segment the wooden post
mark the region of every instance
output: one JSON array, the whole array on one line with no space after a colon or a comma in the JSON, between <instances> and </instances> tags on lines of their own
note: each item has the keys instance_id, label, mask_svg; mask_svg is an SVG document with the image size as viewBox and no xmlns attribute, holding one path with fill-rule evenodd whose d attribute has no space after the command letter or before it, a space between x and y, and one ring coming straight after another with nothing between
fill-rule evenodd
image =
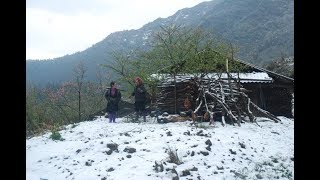
<instances>
[{"instance_id":1,"label":"wooden post","mask_svg":"<svg viewBox=\"0 0 320 180\"><path fill-rule=\"evenodd\" d=\"M226 72L230 72L228 70L228 58L226 58Z\"/></svg>"},{"instance_id":2,"label":"wooden post","mask_svg":"<svg viewBox=\"0 0 320 180\"><path fill-rule=\"evenodd\" d=\"M291 96L292 94L291 105L292 105L291 110L292 116L294 119L294 94L292 91Z\"/></svg>"}]
</instances>

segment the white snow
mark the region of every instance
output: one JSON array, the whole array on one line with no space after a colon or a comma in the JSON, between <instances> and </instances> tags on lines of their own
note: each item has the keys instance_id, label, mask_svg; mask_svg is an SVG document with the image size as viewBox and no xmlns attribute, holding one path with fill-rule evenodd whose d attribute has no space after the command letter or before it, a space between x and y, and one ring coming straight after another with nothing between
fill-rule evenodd
<instances>
[{"instance_id":1,"label":"white snow","mask_svg":"<svg viewBox=\"0 0 320 180\"><path fill-rule=\"evenodd\" d=\"M151 31L148 31L148 32L144 34L142 38L143 40L147 40L151 35Z\"/></svg>"},{"instance_id":2,"label":"white snow","mask_svg":"<svg viewBox=\"0 0 320 180\"><path fill-rule=\"evenodd\" d=\"M223 126L217 121L215 127L209 126L207 122L201 124L207 128L195 127L190 121L174 123L160 124L154 118L148 117L147 123L126 123L126 118L116 118L117 123L108 123L108 119L101 117L93 121L83 122L76 125L69 125L60 131L63 141L55 141L50 138L51 132L26 140L26 172L27 180L52 179L56 180L63 179L86 180L104 179L111 180L123 180L127 179L134 180L171 180L175 175L171 169L175 169L178 174L180 180L193 179L209 180L218 179L294 179L294 120L280 116L281 122L277 123L265 118L258 118L259 127L253 123L242 123L241 127L229 125ZM169 156L165 150L169 148L176 152L182 164L178 165L167 161ZM118 151L113 151L110 155L106 153L110 150L107 146L108 142L118 144ZM155 161L162 162L164 167L164 172L158 172L154 170ZM124 148L135 148L136 152L132 153L124 152ZM189 175L183 177L183 171L192 169ZM213 143L208 150L207 140ZM209 153L206 157L200 151Z\"/></svg>"},{"instance_id":3,"label":"white snow","mask_svg":"<svg viewBox=\"0 0 320 180\"><path fill-rule=\"evenodd\" d=\"M241 82L243 83L258 82L263 82L270 83L274 80L265 72L254 72L250 73L239 73L239 77ZM176 80L177 82L186 81L192 78L196 77L200 77L200 74L182 74L176 76ZM175 80L174 79L171 75L167 74L152 74L151 76L152 78L161 79L165 79L166 82L172 82ZM227 73L209 73L204 77L207 78L214 79L218 79L221 74L221 79L226 80L228 79L228 77ZM236 73L230 73L231 76L236 79L238 78L238 74Z\"/></svg>"}]
</instances>

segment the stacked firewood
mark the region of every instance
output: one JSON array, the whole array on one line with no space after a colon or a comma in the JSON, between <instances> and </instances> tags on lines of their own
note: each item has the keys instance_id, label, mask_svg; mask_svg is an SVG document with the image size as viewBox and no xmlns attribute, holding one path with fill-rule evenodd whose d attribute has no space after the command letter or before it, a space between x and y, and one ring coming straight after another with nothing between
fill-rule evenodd
<instances>
[{"instance_id":1,"label":"stacked firewood","mask_svg":"<svg viewBox=\"0 0 320 180\"><path fill-rule=\"evenodd\" d=\"M245 119L242 117L249 117L250 122L256 122L256 115L267 117L277 122L281 120L267 111L266 111L254 104L246 93L247 90L243 88L237 79L230 76L227 76L230 78L226 80L211 78L201 78L196 81L199 88L199 95L196 102L197 106L193 112L195 115L199 109L205 109L205 112L209 113L211 118L213 117L216 112L221 112L222 116L222 122L225 126L224 116L226 116L230 119L232 124L236 123L240 126L241 121Z\"/></svg>"},{"instance_id":2,"label":"stacked firewood","mask_svg":"<svg viewBox=\"0 0 320 180\"><path fill-rule=\"evenodd\" d=\"M198 114L202 114L203 119L213 121L213 117L218 113L222 114L222 122L225 126L225 117L231 120L232 124L236 123L240 126L241 121L243 121L245 117L249 117L250 121L256 123L256 117L257 115L269 118L277 122L281 120L267 111L266 111L254 104L246 93L246 89L243 88L239 82L239 80L230 76L228 80L223 80L220 78L212 78L203 76L200 78L190 78L189 80L176 82L167 82L167 84L162 86L158 86L159 89L157 103L158 108L169 113L174 113L176 101L176 111L180 112L181 111L192 110L192 117L195 121L198 117ZM175 86L177 94L175 94ZM188 101L193 103L189 104Z\"/></svg>"}]
</instances>

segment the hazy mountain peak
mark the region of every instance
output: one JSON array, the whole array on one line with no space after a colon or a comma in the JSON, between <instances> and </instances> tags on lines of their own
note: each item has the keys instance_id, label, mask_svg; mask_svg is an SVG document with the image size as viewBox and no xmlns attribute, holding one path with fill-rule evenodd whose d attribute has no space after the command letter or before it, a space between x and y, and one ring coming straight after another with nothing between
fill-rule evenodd
<instances>
[{"instance_id":1,"label":"hazy mountain peak","mask_svg":"<svg viewBox=\"0 0 320 180\"><path fill-rule=\"evenodd\" d=\"M214 1L203 2L191 8L185 8L178 11L173 15L166 18L158 18L153 21L146 24L139 29L114 32L109 35L101 41L94 44L89 48L83 51L57 58L50 61L27 61L27 80L39 84L44 84L48 82L60 82L70 80L72 76L72 69L79 60L84 60L88 70L87 78L93 81L99 64L107 63L113 61L110 53L116 50L125 49L134 49L137 47L146 47L146 41L148 41L153 33L159 30L160 25L166 25L174 23L186 26L201 27L206 30L214 33L214 34L227 40L240 48L237 58L259 65L279 57L281 53L287 56L293 56L294 44L293 40L294 24L294 0L273 0L269 1L259 0L212 0Z\"/></svg>"}]
</instances>

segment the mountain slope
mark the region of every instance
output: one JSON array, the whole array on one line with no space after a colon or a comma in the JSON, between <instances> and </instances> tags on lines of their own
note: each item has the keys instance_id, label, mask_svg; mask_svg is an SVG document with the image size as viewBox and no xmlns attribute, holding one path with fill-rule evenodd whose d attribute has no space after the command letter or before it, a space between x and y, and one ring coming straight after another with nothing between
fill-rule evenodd
<instances>
[{"instance_id":1,"label":"mountain slope","mask_svg":"<svg viewBox=\"0 0 320 180\"><path fill-rule=\"evenodd\" d=\"M136 30L129 30L116 32L111 34L101 41L95 44L91 47L81 52L46 61L27 61L27 80L39 84L43 84L47 82L61 82L72 79L72 69L79 60L84 60L88 70L87 74L88 80L94 80L98 65L102 63L112 63L113 59L111 53L117 50L128 50L138 48L147 48L146 43L152 33L158 31L160 25L167 25L173 23L189 26L198 26L208 31L213 32L216 36L221 37L239 47L238 58L260 65L273 59L279 57L282 52L288 56L293 56L294 45L293 40L293 24L294 16L293 12L294 0L274 0L270 1L256 0L213 0L215 1L205 2L191 8L186 8L178 11L173 15L167 18L159 18L145 25L141 28Z\"/></svg>"}]
</instances>

